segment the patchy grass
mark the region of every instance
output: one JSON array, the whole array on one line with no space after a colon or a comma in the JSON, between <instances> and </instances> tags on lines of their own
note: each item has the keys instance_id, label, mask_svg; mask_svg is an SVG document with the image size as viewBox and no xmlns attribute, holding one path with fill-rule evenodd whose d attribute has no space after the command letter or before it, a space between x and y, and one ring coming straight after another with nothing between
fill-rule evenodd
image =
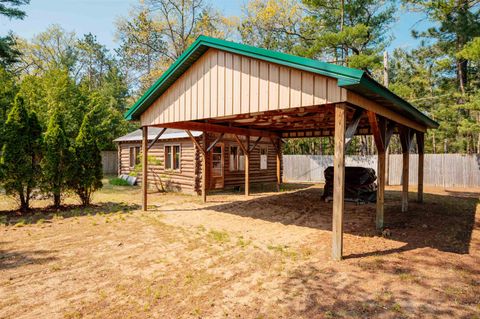
<instances>
[{"instance_id":1,"label":"patchy grass","mask_svg":"<svg viewBox=\"0 0 480 319\"><path fill-rule=\"evenodd\" d=\"M218 243L222 243L220 244L226 243L230 241L230 236L227 232L223 231L219 231L215 230L211 229L208 234L209 238L213 240Z\"/></svg>"},{"instance_id":2,"label":"patchy grass","mask_svg":"<svg viewBox=\"0 0 480 319\"><path fill-rule=\"evenodd\" d=\"M109 179L109 184L115 186L131 186L126 180L117 177Z\"/></svg>"},{"instance_id":3,"label":"patchy grass","mask_svg":"<svg viewBox=\"0 0 480 319\"><path fill-rule=\"evenodd\" d=\"M176 194L150 194L150 211L140 212L140 191L138 187L113 186L106 183L105 189L95 194L93 207L80 207L73 196L68 196L62 209L52 209L48 201L34 201L34 210L25 215L13 210L15 204L0 194L0 233L0 296L7 296L0 301L0 318L9 318L236 318L479 318L480 312L479 282L480 243L478 198L471 195L430 190L425 197L425 206L411 201L409 213L401 213L399 191L387 191L385 220L390 231L389 237L382 237L376 232L374 223L375 205L346 205L344 244L345 261L337 262L330 261L331 237L331 205L320 201L321 190L315 186L299 184L284 186L282 193L254 193L247 199L235 193L214 193L205 205L195 196Z\"/></svg>"}]
</instances>

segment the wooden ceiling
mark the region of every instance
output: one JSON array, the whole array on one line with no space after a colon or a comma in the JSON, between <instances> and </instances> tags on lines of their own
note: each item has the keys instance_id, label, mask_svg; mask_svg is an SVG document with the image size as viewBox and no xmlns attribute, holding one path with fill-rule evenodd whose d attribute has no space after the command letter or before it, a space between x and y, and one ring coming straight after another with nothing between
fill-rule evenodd
<instances>
[{"instance_id":1,"label":"wooden ceiling","mask_svg":"<svg viewBox=\"0 0 480 319\"><path fill-rule=\"evenodd\" d=\"M209 119L207 123L247 129L266 130L276 133L283 137L307 137L332 136L334 131L334 104L326 104L326 105L306 107L279 111L269 111L253 114L247 114L214 119ZM365 113L361 118L356 135L366 135L371 134L368 118ZM347 113L347 123L351 122L355 111L355 107L349 106Z\"/></svg>"}]
</instances>

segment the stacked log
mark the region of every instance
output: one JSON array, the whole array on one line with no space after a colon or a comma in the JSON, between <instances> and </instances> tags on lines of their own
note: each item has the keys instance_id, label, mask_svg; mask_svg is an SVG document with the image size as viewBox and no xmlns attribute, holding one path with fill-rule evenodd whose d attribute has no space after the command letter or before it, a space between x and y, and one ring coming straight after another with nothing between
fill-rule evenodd
<instances>
[{"instance_id":1,"label":"stacked log","mask_svg":"<svg viewBox=\"0 0 480 319\"><path fill-rule=\"evenodd\" d=\"M370 168L360 167L345 167L345 200L357 202L376 202L376 195L377 187L375 170ZM333 180L334 170L332 166L325 168L324 174L325 178L325 183L323 197L324 200L329 201L333 196Z\"/></svg>"}]
</instances>

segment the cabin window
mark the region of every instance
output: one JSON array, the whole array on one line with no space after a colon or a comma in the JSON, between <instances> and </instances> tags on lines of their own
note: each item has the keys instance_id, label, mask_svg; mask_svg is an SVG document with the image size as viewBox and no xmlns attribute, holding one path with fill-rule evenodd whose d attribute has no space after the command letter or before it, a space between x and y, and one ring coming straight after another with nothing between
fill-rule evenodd
<instances>
[{"instance_id":1,"label":"cabin window","mask_svg":"<svg viewBox=\"0 0 480 319\"><path fill-rule=\"evenodd\" d=\"M245 168L244 154L242 150L237 146L230 146L229 169L231 171L243 171Z\"/></svg>"},{"instance_id":2,"label":"cabin window","mask_svg":"<svg viewBox=\"0 0 480 319\"><path fill-rule=\"evenodd\" d=\"M165 151L165 155L164 168L167 170L180 170L180 146L178 145L166 145L164 149Z\"/></svg>"},{"instance_id":3,"label":"cabin window","mask_svg":"<svg viewBox=\"0 0 480 319\"><path fill-rule=\"evenodd\" d=\"M140 163L140 147L136 146L138 147L130 147L129 150L129 164L130 168L134 168L135 166L136 165Z\"/></svg>"},{"instance_id":4,"label":"cabin window","mask_svg":"<svg viewBox=\"0 0 480 319\"><path fill-rule=\"evenodd\" d=\"M222 146L215 146L212 151L212 177L219 177L223 176L223 150Z\"/></svg>"},{"instance_id":5,"label":"cabin window","mask_svg":"<svg viewBox=\"0 0 480 319\"><path fill-rule=\"evenodd\" d=\"M262 170L266 170L267 168L268 148L265 146L261 147L260 148L260 169Z\"/></svg>"}]
</instances>

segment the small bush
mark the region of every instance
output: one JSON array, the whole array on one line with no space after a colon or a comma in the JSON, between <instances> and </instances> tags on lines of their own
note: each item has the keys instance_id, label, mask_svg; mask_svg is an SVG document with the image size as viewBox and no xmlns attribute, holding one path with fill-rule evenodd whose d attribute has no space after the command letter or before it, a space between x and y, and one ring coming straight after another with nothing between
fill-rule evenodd
<instances>
[{"instance_id":1,"label":"small bush","mask_svg":"<svg viewBox=\"0 0 480 319\"><path fill-rule=\"evenodd\" d=\"M130 186L130 185L126 180L116 177L118 178L113 178L109 180L110 185L119 186Z\"/></svg>"}]
</instances>

